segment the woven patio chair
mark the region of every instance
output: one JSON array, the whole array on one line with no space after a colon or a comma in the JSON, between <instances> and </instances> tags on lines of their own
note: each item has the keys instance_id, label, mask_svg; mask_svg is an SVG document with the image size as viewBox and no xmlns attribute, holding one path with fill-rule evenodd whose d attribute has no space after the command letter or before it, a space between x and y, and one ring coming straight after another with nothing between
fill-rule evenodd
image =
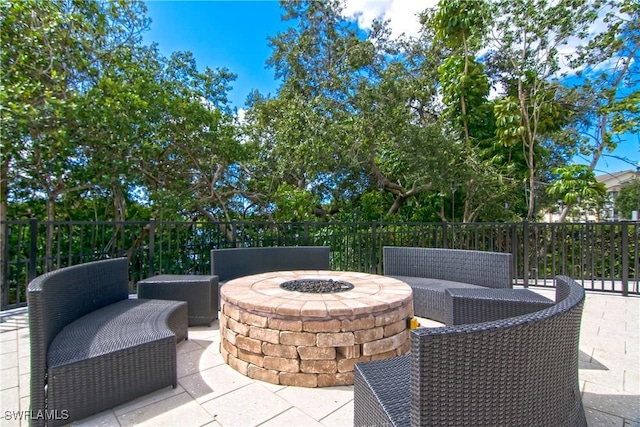
<instances>
[{"instance_id":1,"label":"woven patio chair","mask_svg":"<svg viewBox=\"0 0 640 427\"><path fill-rule=\"evenodd\" d=\"M168 386L177 387L177 363L176 342L187 338L187 302L128 299L128 262L126 258L91 262L64 268L41 275L29 283L27 291L29 315L31 371L30 413L32 426L53 426L66 424L131 401L139 397Z\"/></svg>"},{"instance_id":2,"label":"woven patio chair","mask_svg":"<svg viewBox=\"0 0 640 427\"><path fill-rule=\"evenodd\" d=\"M434 328L419 328L411 331L411 353L392 359L355 364L354 373L354 423L356 427L373 426L587 426L578 381L578 346L580 325L585 294L583 288L570 277L557 276L556 281L556 303L550 307L528 314L489 322Z\"/></svg>"},{"instance_id":3,"label":"woven patio chair","mask_svg":"<svg viewBox=\"0 0 640 427\"><path fill-rule=\"evenodd\" d=\"M384 274L398 279L408 284L413 290L414 311L416 316L428 318L445 323L445 290L455 288L490 288L507 289L512 288L513 278L512 254L503 253L450 249L407 247L383 247L383 262Z\"/></svg>"},{"instance_id":4,"label":"woven patio chair","mask_svg":"<svg viewBox=\"0 0 640 427\"><path fill-rule=\"evenodd\" d=\"M330 270L330 248L321 246L280 246L278 247L234 248L211 250L211 274L218 276L220 288L228 281L239 277L267 272L293 270ZM220 307L220 300L217 305Z\"/></svg>"}]
</instances>

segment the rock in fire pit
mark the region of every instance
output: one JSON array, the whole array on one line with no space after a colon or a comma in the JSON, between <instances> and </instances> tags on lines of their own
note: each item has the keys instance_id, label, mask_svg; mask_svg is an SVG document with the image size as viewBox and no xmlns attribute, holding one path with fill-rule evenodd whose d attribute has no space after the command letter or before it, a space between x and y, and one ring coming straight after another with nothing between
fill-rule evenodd
<instances>
[{"instance_id":1,"label":"rock in fire pit","mask_svg":"<svg viewBox=\"0 0 640 427\"><path fill-rule=\"evenodd\" d=\"M344 281L329 279L299 279L285 282L280 285L281 288L291 291L296 291L310 293L330 293L347 291L353 289L353 284Z\"/></svg>"}]
</instances>

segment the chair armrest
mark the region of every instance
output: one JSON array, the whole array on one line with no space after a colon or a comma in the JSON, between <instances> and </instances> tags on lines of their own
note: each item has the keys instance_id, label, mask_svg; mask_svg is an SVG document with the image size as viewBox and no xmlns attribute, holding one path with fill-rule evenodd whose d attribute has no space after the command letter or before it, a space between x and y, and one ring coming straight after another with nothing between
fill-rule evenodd
<instances>
[{"instance_id":1,"label":"chair armrest","mask_svg":"<svg viewBox=\"0 0 640 427\"><path fill-rule=\"evenodd\" d=\"M528 314L552 306L555 302L543 296L527 289L494 289L486 288L482 289L458 288L445 290L445 307L444 311L445 325L457 325L493 321Z\"/></svg>"}]
</instances>

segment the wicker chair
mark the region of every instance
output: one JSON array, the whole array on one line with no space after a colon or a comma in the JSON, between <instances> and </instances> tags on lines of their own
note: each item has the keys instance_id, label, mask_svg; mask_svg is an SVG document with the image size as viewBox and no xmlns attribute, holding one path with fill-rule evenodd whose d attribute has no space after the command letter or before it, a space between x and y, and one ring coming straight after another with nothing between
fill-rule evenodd
<instances>
[{"instance_id":1,"label":"wicker chair","mask_svg":"<svg viewBox=\"0 0 640 427\"><path fill-rule=\"evenodd\" d=\"M408 355L386 360L356 364L354 372L354 426L369 426L587 426L578 383L578 343L584 296L584 289L571 278L560 276L556 278L556 304L539 311L515 317L476 324L435 328L419 328L411 332L411 351Z\"/></svg>"},{"instance_id":2,"label":"wicker chair","mask_svg":"<svg viewBox=\"0 0 640 427\"><path fill-rule=\"evenodd\" d=\"M478 289L487 288L508 289L512 287L513 279L512 254L481 251L429 248L395 247L383 247L383 260L384 274L401 280L408 284L413 290L414 311L416 316L428 318L444 323L446 319L445 310L445 289L462 288Z\"/></svg>"},{"instance_id":3,"label":"wicker chair","mask_svg":"<svg viewBox=\"0 0 640 427\"><path fill-rule=\"evenodd\" d=\"M29 312L31 375L31 426L62 425L119 405L164 387L177 385L177 365L176 342L187 338L187 302L128 299L128 261L124 258L92 262L56 270L38 277L29 283L27 291Z\"/></svg>"},{"instance_id":4,"label":"wicker chair","mask_svg":"<svg viewBox=\"0 0 640 427\"><path fill-rule=\"evenodd\" d=\"M276 247L240 248L218 249L211 250L211 274L218 276L220 288L227 281L243 276L275 271L296 270L330 270L330 247L312 246L282 246ZM220 307L220 300L217 305Z\"/></svg>"}]
</instances>

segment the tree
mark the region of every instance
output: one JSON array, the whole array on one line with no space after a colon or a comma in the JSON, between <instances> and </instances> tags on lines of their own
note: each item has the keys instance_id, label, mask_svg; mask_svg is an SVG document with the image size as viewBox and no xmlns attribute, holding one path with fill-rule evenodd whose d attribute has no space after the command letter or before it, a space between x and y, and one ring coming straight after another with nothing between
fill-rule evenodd
<instances>
[{"instance_id":1,"label":"tree","mask_svg":"<svg viewBox=\"0 0 640 427\"><path fill-rule=\"evenodd\" d=\"M55 219L55 201L63 194L89 188L96 183L90 180L103 175L90 170L90 165L101 165L106 158L98 160L93 152L98 146L92 145L91 128L82 122L82 115L87 113L87 107L104 108L87 99L94 87L104 84L103 78L116 73L112 68L122 69L122 59L129 57L129 64L136 62L131 56L133 47L140 41L140 33L147 25L143 3L133 2L110 5L93 1L84 3L56 2L34 2L27 0L3 4L2 94L3 156L2 170L9 174L1 178L3 183L11 182L17 194L28 195L28 191L45 193L48 201L47 217L51 220ZM3 201L8 196L10 189L4 185ZM117 115L120 105L114 105L110 113Z\"/></svg>"},{"instance_id":2,"label":"tree","mask_svg":"<svg viewBox=\"0 0 640 427\"><path fill-rule=\"evenodd\" d=\"M435 12L427 11L422 15L422 24L435 33L435 41L443 44L448 53L447 57L438 68L440 85L445 106L443 117L451 134L451 139L461 144L462 155L459 160L457 177L452 179L452 198L458 186L464 198L464 208L461 213L464 222L474 221L486 206L505 194L504 181L499 178L507 171L499 171L501 163L497 163L498 155L495 143L495 120L492 102L488 100L490 88L489 80L482 64L475 57L477 51L482 47L485 34L491 23L489 5L482 1L441 0Z\"/></svg>"},{"instance_id":3,"label":"tree","mask_svg":"<svg viewBox=\"0 0 640 427\"><path fill-rule=\"evenodd\" d=\"M358 62L367 63L367 47L341 17L339 1L323 2L281 2L284 20L297 20L297 25L269 40L274 52L267 63L283 81L276 98L265 99L259 95L254 96L246 116L249 139L257 150L257 155L249 169L252 173L250 197L252 203L258 203L268 211L276 193L281 199L286 191L292 191L291 196L300 200L315 201L322 200L339 203L341 187L347 183L355 158L342 155L346 152L350 124L349 99L354 90L357 70L361 68ZM327 210L318 205L307 207L309 212L314 211L321 215ZM297 192L309 192L318 196L299 199Z\"/></svg>"},{"instance_id":4,"label":"tree","mask_svg":"<svg viewBox=\"0 0 640 427\"><path fill-rule=\"evenodd\" d=\"M281 2L287 19L297 19L297 25L271 39L274 52L269 61L283 82L275 98L269 99L254 95L252 107L247 114L252 142L258 146L259 157L252 167L254 188L260 188L251 196L264 202L272 201L274 192L287 188L310 192L317 196L303 199L323 204L309 207L317 216L325 218L344 209L362 211L357 204L365 194L381 193L387 217L396 217L405 204L434 185L434 178L445 182L437 171L447 169L440 155L453 148L444 143L441 125L434 118L435 111L434 102L437 82L435 68L439 57L431 58L425 50L419 57L404 54L403 50L419 51L412 42L391 43L386 23L376 22L368 33L357 31L352 24L341 16L342 1L306 2Z\"/></svg>"},{"instance_id":5,"label":"tree","mask_svg":"<svg viewBox=\"0 0 640 427\"><path fill-rule=\"evenodd\" d=\"M101 158L96 155L103 141L91 138L92 129L81 120L87 106L92 107L97 105L87 100L87 96L105 75L113 74L104 70L121 66L120 60L129 56L140 39L140 33L147 25L144 3L138 2L108 4L95 1L82 2L43 2L24 0L2 4L2 89L0 93L0 104L2 108L2 147L0 220L6 220L6 204L10 194L18 201L45 194L48 220L56 219L55 204L63 195L86 190L103 183L103 166L107 159L114 159L113 152ZM51 226L47 231L47 260L51 259Z\"/></svg>"},{"instance_id":6,"label":"tree","mask_svg":"<svg viewBox=\"0 0 640 427\"><path fill-rule=\"evenodd\" d=\"M211 221L222 219L231 221L233 214L230 208L236 196L242 193L243 172L237 163L245 157L245 150L238 137L236 127L227 97L231 81L236 77L226 69L198 71L192 53L175 52L171 58L161 59L155 85L157 92L155 99L157 109L153 132L133 156L136 161L134 168L140 172L150 200L156 208L156 216L163 219L192 218L202 216Z\"/></svg>"},{"instance_id":7,"label":"tree","mask_svg":"<svg viewBox=\"0 0 640 427\"><path fill-rule=\"evenodd\" d=\"M638 63L638 53L640 49L640 3L633 0L614 0L603 2L600 12L607 27L597 34L578 50L572 61L572 66L577 69L578 89L580 93L580 99L575 108L581 112L575 126L584 136L580 149L581 154L589 160L589 168L594 171L602 156L614 151L619 139L625 135L632 135L640 132L640 91L638 87L638 74L640 70ZM565 217L570 205L566 205L561 217Z\"/></svg>"},{"instance_id":8,"label":"tree","mask_svg":"<svg viewBox=\"0 0 640 427\"><path fill-rule=\"evenodd\" d=\"M552 135L568 123L570 111L558 96L558 79L561 66L559 51L570 38L583 36L589 25L595 18L592 4L579 0L564 0L552 3L542 0L495 1L493 12L496 22L487 61L493 77L504 87L506 96L498 100L495 107L497 134L503 145L518 146L523 150L528 170L526 179L529 196L527 219L533 219L536 209L537 182L541 174L540 150L545 142L551 140L556 144L572 142L555 140ZM553 148L553 144L547 144L546 149Z\"/></svg>"}]
</instances>

